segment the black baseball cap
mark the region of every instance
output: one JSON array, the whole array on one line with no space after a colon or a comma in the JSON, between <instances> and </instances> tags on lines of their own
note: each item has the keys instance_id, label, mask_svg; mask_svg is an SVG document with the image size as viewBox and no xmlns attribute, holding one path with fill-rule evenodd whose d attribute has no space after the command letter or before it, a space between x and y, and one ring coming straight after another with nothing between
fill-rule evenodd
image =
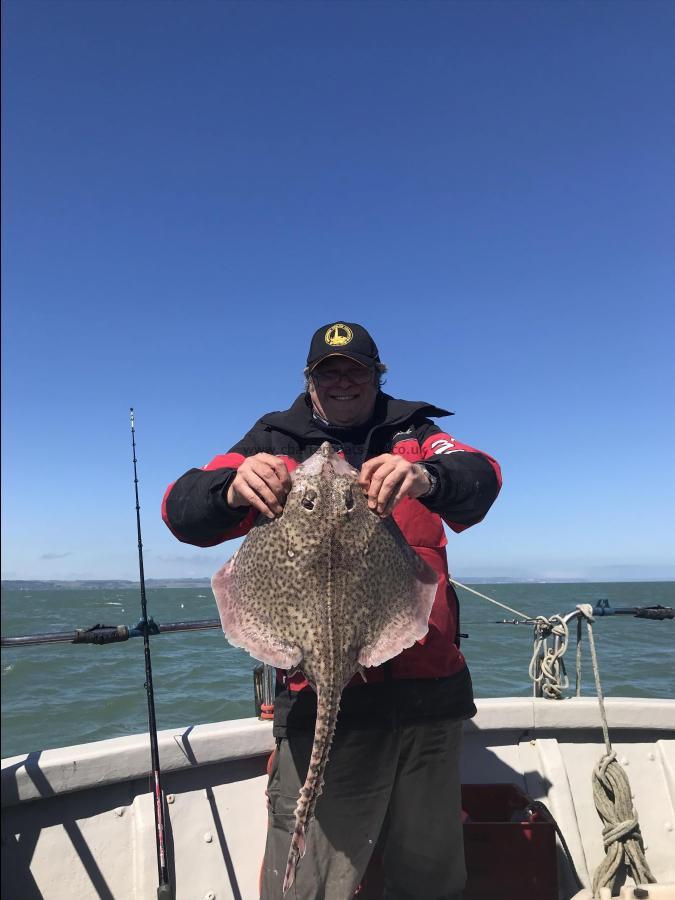
<instances>
[{"instance_id":1,"label":"black baseball cap","mask_svg":"<svg viewBox=\"0 0 675 900\"><path fill-rule=\"evenodd\" d=\"M352 359L362 365L371 366L380 362L377 346L368 332L364 327L356 323L350 323L338 321L320 327L314 334L311 340L307 361L307 365L310 370L329 356L342 356Z\"/></svg>"}]
</instances>

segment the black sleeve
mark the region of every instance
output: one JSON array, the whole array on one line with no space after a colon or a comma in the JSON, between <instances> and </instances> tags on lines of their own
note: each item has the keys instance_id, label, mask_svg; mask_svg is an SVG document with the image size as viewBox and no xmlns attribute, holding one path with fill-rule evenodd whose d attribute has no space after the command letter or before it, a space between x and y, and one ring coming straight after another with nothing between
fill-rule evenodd
<instances>
[{"instance_id":1,"label":"black sleeve","mask_svg":"<svg viewBox=\"0 0 675 900\"><path fill-rule=\"evenodd\" d=\"M424 453L424 463L433 469L438 478L438 485L429 498L420 500L429 510L442 516L451 526L456 525L462 530L482 520L498 495L501 485L501 478L498 463L486 454L454 439L428 419L416 428L419 443Z\"/></svg>"},{"instance_id":2,"label":"black sleeve","mask_svg":"<svg viewBox=\"0 0 675 900\"><path fill-rule=\"evenodd\" d=\"M245 534L250 526L250 507L230 508L226 500L227 491L239 465L248 456L261 452L272 452L268 431L257 422L253 429L227 453L216 457L204 469L192 468L179 478L166 492L163 510L164 521L176 537L183 542L203 547L215 545L225 540Z\"/></svg>"}]
</instances>

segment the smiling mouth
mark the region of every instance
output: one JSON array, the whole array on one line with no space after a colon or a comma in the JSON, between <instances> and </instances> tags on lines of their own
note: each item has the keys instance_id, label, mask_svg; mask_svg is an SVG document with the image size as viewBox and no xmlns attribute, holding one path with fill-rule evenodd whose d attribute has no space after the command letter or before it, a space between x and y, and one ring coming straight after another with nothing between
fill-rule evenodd
<instances>
[{"instance_id":1,"label":"smiling mouth","mask_svg":"<svg viewBox=\"0 0 675 900\"><path fill-rule=\"evenodd\" d=\"M357 395L331 395L331 400L340 401L347 401L356 399L360 395L356 394Z\"/></svg>"}]
</instances>

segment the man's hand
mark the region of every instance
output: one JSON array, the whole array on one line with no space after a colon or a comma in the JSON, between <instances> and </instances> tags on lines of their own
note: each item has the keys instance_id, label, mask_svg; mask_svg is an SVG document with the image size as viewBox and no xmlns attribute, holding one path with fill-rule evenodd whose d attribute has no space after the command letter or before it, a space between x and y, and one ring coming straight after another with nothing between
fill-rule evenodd
<instances>
[{"instance_id":1,"label":"man's hand","mask_svg":"<svg viewBox=\"0 0 675 900\"><path fill-rule=\"evenodd\" d=\"M245 459L238 469L235 477L228 488L226 500L229 506L233 508L248 506L253 507L270 519L281 515L291 484L290 476L285 464L277 457L267 453L259 453Z\"/></svg>"},{"instance_id":2,"label":"man's hand","mask_svg":"<svg viewBox=\"0 0 675 900\"><path fill-rule=\"evenodd\" d=\"M359 483L367 497L369 508L382 517L388 516L403 497L415 498L426 493L430 487L430 478L424 467L417 463L411 463L401 456L394 454L383 454L365 462L360 471Z\"/></svg>"}]
</instances>

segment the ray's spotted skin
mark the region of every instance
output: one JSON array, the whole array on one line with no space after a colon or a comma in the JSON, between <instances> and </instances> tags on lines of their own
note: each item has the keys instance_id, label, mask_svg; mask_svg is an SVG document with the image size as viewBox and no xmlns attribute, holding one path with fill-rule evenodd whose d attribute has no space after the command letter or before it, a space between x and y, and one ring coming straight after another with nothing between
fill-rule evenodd
<instances>
[{"instance_id":1,"label":"ray's spotted skin","mask_svg":"<svg viewBox=\"0 0 675 900\"><path fill-rule=\"evenodd\" d=\"M283 669L301 668L317 694L317 716L310 765L295 809L295 821L283 887L284 894L293 883L296 865L305 852L305 834L321 790L338 714L342 689L362 668L382 664L425 635L439 577L410 547L391 517L383 519L370 510L357 482L359 474L326 443L291 475L293 484L281 517L272 520L261 517L233 558L213 577L212 584L224 632L230 643L245 649L257 659Z\"/></svg>"}]
</instances>

